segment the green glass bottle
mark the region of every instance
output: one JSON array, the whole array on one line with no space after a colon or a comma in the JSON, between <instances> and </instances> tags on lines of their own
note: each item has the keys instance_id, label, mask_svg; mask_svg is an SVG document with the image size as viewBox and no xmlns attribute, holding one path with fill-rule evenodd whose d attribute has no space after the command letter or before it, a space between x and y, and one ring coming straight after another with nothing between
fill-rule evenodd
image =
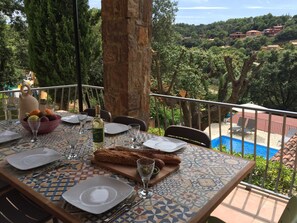
<instances>
[{"instance_id":1,"label":"green glass bottle","mask_svg":"<svg viewBox=\"0 0 297 223\"><path fill-rule=\"evenodd\" d=\"M93 150L94 152L99 149L102 149L104 145L104 121L101 119L100 114L100 105L97 105L95 109L96 113L96 115L93 120L92 124L93 142Z\"/></svg>"}]
</instances>

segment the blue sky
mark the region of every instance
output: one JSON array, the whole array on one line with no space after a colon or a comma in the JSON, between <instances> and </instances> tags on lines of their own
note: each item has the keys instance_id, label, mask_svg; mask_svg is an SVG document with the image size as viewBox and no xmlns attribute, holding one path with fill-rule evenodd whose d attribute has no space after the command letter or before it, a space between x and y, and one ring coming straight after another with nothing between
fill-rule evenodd
<instances>
[{"instance_id":1,"label":"blue sky","mask_svg":"<svg viewBox=\"0 0 297 223\"><path fill-rule=\"evenodd\" d=\"M176 16L176 23L201 24L207 24L218 21L225 21L231 18L235 18L252 17L263 15L270 13L276 16L283 15L290 15L292 16L297 15L297 0L178 0L178 6L179 10ZM90 7L94 7L101 8L101 0L89 0Z\"/></svg>"}]
</instances>

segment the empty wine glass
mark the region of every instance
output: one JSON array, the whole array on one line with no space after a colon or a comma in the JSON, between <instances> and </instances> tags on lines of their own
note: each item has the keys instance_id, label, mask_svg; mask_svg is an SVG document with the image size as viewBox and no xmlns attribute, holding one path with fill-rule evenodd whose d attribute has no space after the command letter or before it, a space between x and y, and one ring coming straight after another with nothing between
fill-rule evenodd
<instances>
[{"instance_id":1,"label":"empty wine glass","mask_svg":"<svg viewBox=\"0 0 297 223\"><path fill-rule=\"evenodd\" d=\"M8 119L8 115L7 108L8 99L6 98L2 98L2 106L5 117L5 119Z\"/></svg>"},{"instance_id":2,"label":"empty wine glass","mask_svg":"<svg viewBox=\"0 0 297 223\"><path fill-rule=\"evenodd\" d=\"M76 152L76 145L78 141L79 137L79 132L75 129L67 129L66 131L65 129L65 134L64 134L68 143L70 147L69 153L66 154L69 154L65 157L69 160L73 160L78 158L78 156Z\"/></svg>"},{"instance_id":3,"label":"empty wine glass","mask_svg":"<svg viewBox=\"0 0 297 223\"><path fill-rule=\"evenodd\" d=\"M9 96L6 100L5 109L6 109L7 119L9 124L16 124L11 120L13 119L12 115L16 113L17 113L18 116L19 99L19 98L13 96Z\"/></svg>"},{"instance_id":4,"label":"empty wine glass","mask_svg":"<svg viewBox=\"0 0 297 223\"><path fill-rule=\"evenodd\" d=\"M88 114L85 112L80 112L78 115L78 119L80 123L80 126L79 133L82 134L85 132L85 125L87 120Z\"/></svg>"},{"instance_id":5,"label":"empty wine glass","mask_svg":"<svg viewBox=\"0 0 297 223\"><path fill-rule=\"evenodd\" d=\"M148 184L151 177L152 176L155 165L155 163L154 159L144 158L142 158L137 160L137 169L140 176L143 184L143 188L139 190L138 194L139 194L140 197L145 198L149 198L151 197L153 193L151 193L153 192L148 190Z\"/></svg>"},{"instance_id":6,"label":"empty wine glass","mask_svg":"<svg viewBox=\"0 0 297 223\"><path fill-rule=\"evenodd\" d=\"M33 139L32 137L31 142L36 142L37 140L37 135L40 125L40 119L37 115L36 117L30 116L27 121L28 124L31 129L33 135Z\"/></svg>"},{"instance_id":7,"label":"empty wine glass","mask_svg":"<svg viewBox=\"0 0 297 223\"><path fill-rule=\"evenodd\" d=\"M140 131L140 125L138 124L136 124L132 123L134 124L129 124L128 136L129 136L132 142L131 147L132 148L137 148L136 142L138 135Z\"/></svg>"}]
</instances>

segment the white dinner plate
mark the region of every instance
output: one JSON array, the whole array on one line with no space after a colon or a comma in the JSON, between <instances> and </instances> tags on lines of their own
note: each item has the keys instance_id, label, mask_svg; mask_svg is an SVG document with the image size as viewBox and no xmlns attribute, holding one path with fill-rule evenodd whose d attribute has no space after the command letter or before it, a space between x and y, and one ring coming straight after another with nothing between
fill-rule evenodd
<instances>
[{"instance_id":1,"label":"white dinner plate","mask_svg":"<svg viewBox=\"0 0 297 223\"><path fill-rule=\"evenodd\" d=\"M18 133L6 130L7 131L0 132L0 143L8 142L14 140L21 138L22 136Z\"/></svg>"},{"instance_id":2,"label":"white dinner plate","mask_svg":"<svg viewBox=\"0 0 297 223\"><path fill-rule=\"evenodd\" d=\"M62 196L67 202L80 209L94 214L99 214L104 212L112 208L121 202L129 196L133 191L133 187L123 182L116 179L104 176L97 176L81 182L62 194Z\"/></svg>"},{"instance_id":3,"label":"white dinner plate","mask_svg":"<svg viewBox=\"0 0 297 223\"><path fill-rule=\"evenodd\" d=\"M106 123L104 127L104 132L107 134L118 134L129 130L129 126L127 125L116 123Z\"/></svg>"},{"instance_id":4,"label":"white dinner plate","mask_svg":"<svg viewBox=\"0 0 297 223\"><path fill-rule=\"evenodd\" d=\"M70 116L66 116L61 118L62 121L72 124L78 124L80 123L78 117L78 115L72 115ZM87 117L87 121L92 121L93 119L93 117L89 116Z\"/></svg>"},{"instance_id":5,"label":"white dinner plate","mask_svg":"<svg viewBox=\"0 0 297 223\"><path fill-rule=\"evenodd\" d=\"M165 152L174 152L184 147L187 143L181 140L167 137L154 137L144 142L143 145L147 147Z\"/></svg>"},{"instance_id":6,"label":"white dinner plate","mask_svg":"<svg viewBox=\"0 0 297 223\"><path fill-rule=\"evenodd\" d=\"M18 169L22 170L26 170L34 168L45 165L58 160L62 157L60 154L54 150L46 148L37 148L39 149L30 150L23 152L11 155L6 158L7 162L11 165Z\"/></svg>"}]
</instances>

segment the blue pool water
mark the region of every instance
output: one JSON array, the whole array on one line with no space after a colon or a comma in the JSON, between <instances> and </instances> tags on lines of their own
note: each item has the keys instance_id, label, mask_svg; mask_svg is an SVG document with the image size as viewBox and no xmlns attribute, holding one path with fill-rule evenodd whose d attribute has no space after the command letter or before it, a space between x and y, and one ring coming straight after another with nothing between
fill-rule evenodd
<instances>
[{"instance_id":1,"label":"blue pool water","mask_svg":"<svg viewBox=\"0 0 297 223\"><path fill-rule=\"evenodd\" d=\"M232 147L234 152L241 152L242 150L242 140L232 138ZM267 147L257 144L256 145L256 155L259 156L266 158L267 154ZM244 141L244 153L247 154L253 154L254 152L254 143ZM225 145L228 151L229 149L230 151L230 137L226 136L222 136L222 145ZM211 141L212 147L212 148L221 146L220 145L220 137L216 138ZM269 159L273 157L278 150L274 149L275 148L270 148L269 153Z\"/></svg>"}]
</instances>

